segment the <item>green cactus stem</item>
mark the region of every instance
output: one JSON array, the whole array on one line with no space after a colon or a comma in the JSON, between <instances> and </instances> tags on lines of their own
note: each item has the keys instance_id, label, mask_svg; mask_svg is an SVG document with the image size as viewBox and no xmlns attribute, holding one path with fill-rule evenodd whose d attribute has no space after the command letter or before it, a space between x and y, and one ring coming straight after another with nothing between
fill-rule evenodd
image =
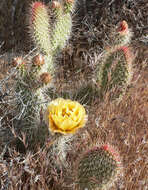
<instances>
[{"instance_id":1,"label":"green cactus stem","mask_svg":"<svg viewBox=\"0 0 148 190\"><path fill-rule=\"evenodd\" d=\"M100 97L104 97L104 96L108 91L110 94L110 96L112 100L122 97L130 83L132 79L133 72L132 69L132 65L134 58L131 49L128 44L130 43L131 38L132 34L130 30L126 21L122 21L119 27L113 37L112 42L113 45L107 47L105 51L101 62L98 67L97 74L97 81Z\"/></svg>"},{"instance_id":2,"label":"green cactus stem","mask_svg":"<svg viewBox=\"0 0 148 190\"><path fill-rule=\"evenodd\" d=\"M39 2L35 2L31 5L30 25L31 35L37 47L44 51L46 54L50 54L51 50L50 34L49 32L51 28L50 27L49 22L49 18L47 8L43 3Z\"/></svg>"},{"instance_id":3,"label":"green cactus stem","mask_svg":"<svg viewBox=\"0 0 148 190\"><path fill-rule=\"evenodd\" d=\"M99 90L102 97L107 91L115 90L114 93L114 97L112 94L112 99L115 99L120 97L125 91L127 87L130 83L133 75L132 68L133 56L129 47L128 46L124 46L114 50L110 50L105 52L104 60L103 61L99 68L98 75L98 82Z\"/></svg>"},{"instance_id":4,"label":"green cactus stem","mask_svg":"<svg viewBox=\"0 0 148 190\"><path fill-rule=\"evenodd\" d=\"M87 189L90 190L103 189L112 182L116 179L116 175L118 172L121 164L120 163L120 158L118 153L112 147L108 145L105 145L101 147L96 147L92 148L81 156L80 157L78 162L77 175L77 179L78 189L83 190Z\"/></svg>"},{"instance_id":5,"label":"green cactus stem","mask_svg":"<svg viewBox=\"0 0 148 190\"><path fill-rule=\"evenodd\" d=\"M67 40L69 37L71 32L72 22L70 11L72 10L73 6L74 3L67 3L69 2L64 3L64 8L62 5L61 6L59 2L53 1L53 8L55 12L56 21L53 27L52 38L51 37L52 49L53 53L57 53L57 50L60 50L64 48Z\"/></svg>"}]
</instances>

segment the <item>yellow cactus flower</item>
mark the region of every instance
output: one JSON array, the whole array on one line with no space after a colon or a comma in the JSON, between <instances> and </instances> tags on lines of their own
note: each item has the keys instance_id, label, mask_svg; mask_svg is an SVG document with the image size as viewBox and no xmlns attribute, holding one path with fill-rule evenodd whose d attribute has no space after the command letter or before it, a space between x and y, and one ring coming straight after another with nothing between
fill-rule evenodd
<instances>
[{"instance_id":1,"label":"yellow cactus flower","mask_svg":"<svg viewBox=\"0 0 148 190\"><path fill-rule=\"evenodd\" d=\"M67 99L58 98L54 100L48 105L46 114L45 115L48 126L50 131L54 133L70 134L74 134L77 129L82 128L85 124L87 120L86 112L83 106L80 104L78 102Z\"/></svg>"}]
</instances>

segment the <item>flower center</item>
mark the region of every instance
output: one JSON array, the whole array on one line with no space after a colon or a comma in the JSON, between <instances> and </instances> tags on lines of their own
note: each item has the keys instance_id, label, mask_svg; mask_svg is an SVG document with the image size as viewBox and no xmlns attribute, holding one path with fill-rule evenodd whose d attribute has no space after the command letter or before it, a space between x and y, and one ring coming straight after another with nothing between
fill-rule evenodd
<instances>
[{"instance_id":1,"label":"flower center","mask_svg":"<svg viewBox=\"0 0 148 190\"><path fill-rule=\"evenodd\" d=\"M67 116L68 118L70 116L72 111L70 111L65 108L63 108L62 111L62 115L63 117Z\"/></svg>"}]
</instances>

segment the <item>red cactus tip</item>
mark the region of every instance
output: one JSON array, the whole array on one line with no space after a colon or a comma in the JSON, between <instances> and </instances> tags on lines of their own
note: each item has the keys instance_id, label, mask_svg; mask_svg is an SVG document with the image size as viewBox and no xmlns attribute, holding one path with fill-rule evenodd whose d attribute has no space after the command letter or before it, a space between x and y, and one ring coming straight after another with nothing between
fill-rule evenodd
<instances>
[{"instance_id":1,"label":"red cactus tip","mask_svg":"<svg viewBox=\"0 0 148 190\"><path fill-rule=\"evenodd\" d=\"M33 10L34 9L38 9L36 8L41 7L45 5L41 2L34 2L32 5Z\"/></svg>"},{"instance_id":2,"label":"red cactus tip","mask_svg":"<svg viewBox=\"0 0 148 190\"><path fill-rule=\"evenodd\" d=\"M33 22L36 15L36 10L37 12L38 8L42 8L46 6L41 2L34 2L33 4L32 2L31 9L32 22Z\"/></svg>"},{"instance_id":3,"label":"red cactus tip","mask_svg":"<svg viewBox=\"0 0 148 190\"><path fill-rule=\"evenodd\" d=\"M112 155L114 160L118 163L120 163L121 160L120 159L119 153L111 146L107 144L105 146L104 144L101 148L106 151L107 151Z\"/></svg>"},{"instance_id":4,"label":"red cactus tip","mask_svg":"<svg viewBox=\"0 0 148 190\"><path fill-rule=\"evenodd\" d=\"M118 31L119 32L122 34L123 34L127 33L128 29L128 25L126 21L122 21L120 24Z\"/></svg>"}]
</instances>

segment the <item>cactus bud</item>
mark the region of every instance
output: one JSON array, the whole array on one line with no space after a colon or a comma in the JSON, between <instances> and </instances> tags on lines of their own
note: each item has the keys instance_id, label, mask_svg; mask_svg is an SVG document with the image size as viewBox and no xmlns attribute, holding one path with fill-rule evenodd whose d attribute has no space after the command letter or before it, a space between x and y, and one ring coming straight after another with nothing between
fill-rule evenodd
<instances>
[{"instance_id":1,"label":"cactus bud","mask_svg":"<svg viewBox=\"0 0 148 190\"><path fill-rule=\"evenodd\" d=\"M47 84L51 81L51 75L49 73L45 72L46 73L41 74L40 79L42 82L42 83Z\"/></svg>"},{"instance_id":2,"label":"cactus bud","mask_svg":"<svg viewBox=\"0 0 148 190\"><path fill-rule=\"evenodd\" d=\"M33 65L40 66L44 64L45 63L44 58L41 54L36 55L33 59Z\"/></svg>"},{"instance_id":3,"label":"cactus bud","mask_svg":"<svg viewBox=\"0 0 148 190\"><path fill-rule=\"evenodd\" d=\"M128 25L126 21L122 21L121 23L120 21L120 24L117 30L117 32L119 35L116 40L118 41L118 45L117 48L118 48L127 44L130 43L132 35L132 33L128 26Z\"/></svg>"},{"instance_id":4,"label":"cactus bud","mask_svg":"<svg viewBox=\"0 0 148 190\"><path fill-rule=\"evenodd\" d=\"M121 35L126 35L128 32L128 25L126 21L122 21L120 24L118 31Z\"/></svg>"},{"instance_id":5,"label":"cactus bud","mask_svg":"<svg viewBox=\"0 0 148 190\"><path fill-rule=\"evenodd\" d=\"M21 66L25 64L25 62L22 57L15 57L14 59L13 57L12 64L14 67Z\"/></svg>"}]
</instances>

